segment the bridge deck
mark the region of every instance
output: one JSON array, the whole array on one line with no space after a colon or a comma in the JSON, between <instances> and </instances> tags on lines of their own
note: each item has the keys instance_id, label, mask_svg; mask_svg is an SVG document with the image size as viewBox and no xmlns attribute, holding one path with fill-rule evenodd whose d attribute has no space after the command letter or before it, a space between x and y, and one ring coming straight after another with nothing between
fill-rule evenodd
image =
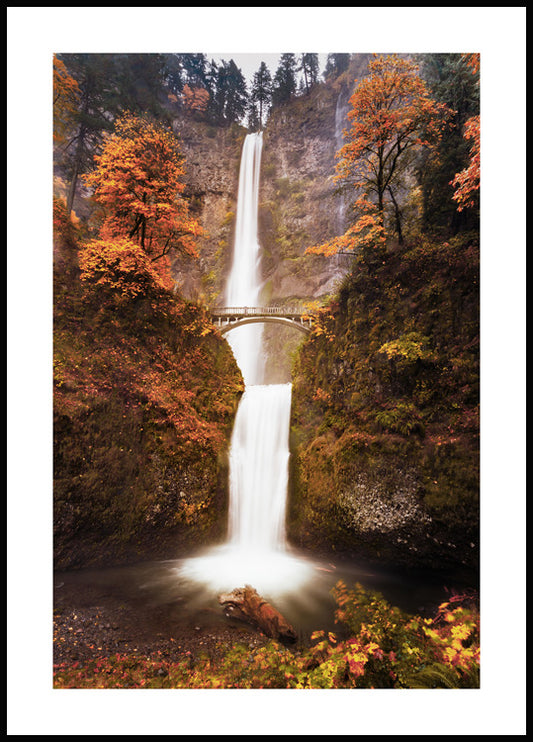
<instances>
[{"instance_id":1,"label":"bridge deck","mask_svg":"<svg viewBox=\"0 0 533 742\"><path fill-rule=\"evenodd\" d=\"M300 307L285 307L270 306L266 307L229 307L213 308L211 312L213 316L228 317L226 316L241 317L253 315L268 315L283 316L300 317L306 312Z\"/></svg>"}]
</instances>

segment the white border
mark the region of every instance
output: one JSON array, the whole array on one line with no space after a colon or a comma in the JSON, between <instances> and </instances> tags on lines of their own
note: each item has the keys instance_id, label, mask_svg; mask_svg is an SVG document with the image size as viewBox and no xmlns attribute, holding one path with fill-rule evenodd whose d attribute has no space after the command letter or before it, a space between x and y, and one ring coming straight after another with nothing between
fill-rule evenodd
<instances>
[{"instance_id":1,"label":"white border","mask_svg":"<svg viewBox=\"0 0 533 742\"><path fill-rule=\"evenodd\" d=\"M230 723L246 734L248 717L255 719L250 729L260 734L525 734L525 59L526 7L357 8L333 7L67 8L7 7L8 87L7 107L8 319L8 734L227 734ZM53 52L153 52L222 50L255 54L258 48L266 52L451 52L480 51L482 56L482 560L482 688L478 691L303 691L217 691L52 691L51 686L51 218L51 64Z\"/></svg>"}]
</instances>

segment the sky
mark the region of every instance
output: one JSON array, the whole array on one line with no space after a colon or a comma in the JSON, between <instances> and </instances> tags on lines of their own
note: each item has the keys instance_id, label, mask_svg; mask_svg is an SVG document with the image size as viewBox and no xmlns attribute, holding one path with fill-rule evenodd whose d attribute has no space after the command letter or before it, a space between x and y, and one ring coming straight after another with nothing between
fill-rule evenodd
<instances>
[{"instance_id":1,"label":"sky","mask_svg":"<svg viewBox=\"0 0 533 742\"><path fill-rule=\"evenodd\" d=\"M264 61L273 78L278 67L281 54L272 52L258 53L250 53L229 52L225 53L205 53L208 60L214 59L218 65L223 60L229 62L231 58L241 70L250 87L254 74L258 71L261 61ZM319 53L319 79L324 70L327 58L327 53ZM286 49L289 53L292 49ZM299 54L295 52L297 59Z\"/></svg>"}]
</instances>

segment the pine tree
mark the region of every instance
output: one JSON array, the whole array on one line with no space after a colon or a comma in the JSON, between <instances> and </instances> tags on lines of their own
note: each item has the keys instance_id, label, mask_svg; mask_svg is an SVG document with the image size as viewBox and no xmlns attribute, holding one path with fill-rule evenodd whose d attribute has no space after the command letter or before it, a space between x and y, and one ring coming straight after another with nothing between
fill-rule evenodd
<instances>
[{"instance_id":1,"label":"pine tree","mask_svg":"<svg viewBox=\"0 0 533 742\"><path fill-rule=\"evenodd\" d=\"M205 54L201 53L191 54L190 52L176 55L182 67L184 77L183 82L188 84L192 87L207 87L207 80L206 78L207 72L206 68L208 63Z\"/></svg>"},{"instance_id":2,"label":"pine tree","mask_svg":"<svg viewBox=\"0 0 533 742\"><path fill-rule=\"evenodd\" d=\"M164 62L164 68L163 73L165 82L171 94L177 97L181 95L184 86L183 73L183 69L178 54L163 54Z\"/></svg>"},{"instance_id":3,"label":"pine tree","mask_svg":"<svg viewBox=\"0 0 533 742\"><path fill-rule=\"evenodd\" d=\"M55 154L70 183L67 199L67 211L69 215L72 210L79 177L90 169L95 155L100 151L105 133L111 131L115 119L126 109L133 112L148 111L155 117L162 119L166 116L157 99L165 83L164 60L163 55L141 54L93 54L83 53L57 55L78 86L77 101L77 110L72 113L72 137Z\"/></svg>"},{"instance_id":4,"label":"pine tree","mask_svg":"<svg viewBox=\"0 0 533 742\"><path fill-rule=\"evenodd\" d=\"M63 167L70 182L67 198L67 215L72 212L79 176L88 170L92 163L93 157L101 145L104 132L112 130L112 117L118 112L119 105L115 82L116 78L113 55L105 54L84 54L64 54L58 55L70 74L77 83L79 92L77 109L73 114L73 135L63 148L56 154L59 158L59 164Z\"/></svg>"},{"instance_id":5,"label":"pine tree","mask_svg":"<svg viewBox=\"0 0 533 742\"><path fill-rule=\"evenodd\" d=\"M346 53L334 53L328 54L324 73L325 79L338 77L341 74L348 69L350 58L350 54Z\"/></svg>"},{"instance_id":6,"label":"pine tree","mask_svg":"<svg viewBox=\"0 0 533 742\"><path fill-rule=\"evenodd\" d=\"M214 121L220 125L227 125L239 121L245 116L248 105L248 97L245 78L233 60L227 62L223 59L221 65L216 68L216 73L213 77L214 85L213 103L211 110Z\"/></svg>"},{"instance_id":7,"label":"pine tree","mask_svg":"<svg viewBox=\"0 0 533 742\"><path fill-rule=\"evenodd\" d=\"M273 104L279 104L284 103L291 99L296 94L296 83L297 61L294 53L284 53L281 56L278 68L273 79L272 92L272 100Z\"/></svg>"},{"instance_id":8,"label":"pine tree","mask_svg":"<svg viewBox=\"0 0 533 742\"><path fill-rule=\"evenodd\" d=\"M318 80L319 66L318 54L314 53L305 53L301 55L299 69L303 74L304 85L305 87L305 92L308 93Z\"/></svg>"},{"instance_id":9,"label":"pine tree","mask_svg":"<svg viewBox=\"0 0 533 742\"><path fill-rule=\"evenodd\" d=\"M259 113L257 105L251 100L248 105L248 127L249 131L254 132L260 130L261 126L259 117Z\"/></svg>"},{"instance_id":10,"label":"pine tree","mask_svg":"<svg viewBox=\"0 0 533 742\"><path fill-rule=\"evenodd\" d=\"M258 108L258 115L260 126L263 126L268 116L269 109L272 99L272 80L271 75L264 61L262 61L258 70L254 75L251 96L252 103L256 104Z\"/></svg>"}]
</instances>

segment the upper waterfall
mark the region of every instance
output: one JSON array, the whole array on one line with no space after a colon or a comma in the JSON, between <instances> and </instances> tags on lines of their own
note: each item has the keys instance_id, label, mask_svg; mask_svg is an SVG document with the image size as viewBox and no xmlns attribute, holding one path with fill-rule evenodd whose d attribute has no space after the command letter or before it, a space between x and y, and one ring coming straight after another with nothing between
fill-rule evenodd
<instances>
[{"instance_id":1,"label":"upper waterfall","mask_svg":"<svg viewBox=\"0 0 533 742\"><path fill-rule=\"evenodd\" d=\"M262 132L247 135L243 146L240 169L233 262L227 285L227 306L252 307L258 306L261 286L260 267L260 247L258 237L258 212L260 169L262 146ZM236 329L228 334L228 341L232 349L246 384L259 384L263 381L262 325L253 325Z\"/></svg>"}]
</instances>

